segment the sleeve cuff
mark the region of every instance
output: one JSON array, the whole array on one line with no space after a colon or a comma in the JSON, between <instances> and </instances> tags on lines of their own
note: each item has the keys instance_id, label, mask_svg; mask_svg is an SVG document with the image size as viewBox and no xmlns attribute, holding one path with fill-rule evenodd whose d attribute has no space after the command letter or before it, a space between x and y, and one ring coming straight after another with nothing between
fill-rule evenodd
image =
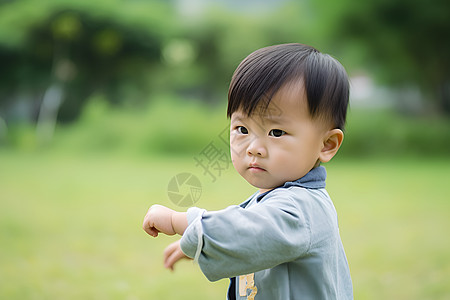
<instances>
[{"instance_id":1,"label":"sleeve cuff","mask_svg":"<svg viewBox=\"0 0 450 300\"><path fill-rule=\"evenodd\" d=\"M194 259L194 262L197 263L203 247L203 233L202 224L201 220L203 215L206 210L194 207L188 209L187 214L188 226L185 231L181 239L180 245L183 253L187 256Z\"/></svg>"},{"instance_id":2,"label":"sleeve cuff","mask_svg":"<svg viewBox=\"0 0 450 300\"><path fill-rule=\"evenodd\" d=\"M187 215L188 225L191 225L194 221L196 219L200 216L201 217L205 211L204 209L201 209L197 207L192 207L187 210Z\"/></svg>"}]
</instances>

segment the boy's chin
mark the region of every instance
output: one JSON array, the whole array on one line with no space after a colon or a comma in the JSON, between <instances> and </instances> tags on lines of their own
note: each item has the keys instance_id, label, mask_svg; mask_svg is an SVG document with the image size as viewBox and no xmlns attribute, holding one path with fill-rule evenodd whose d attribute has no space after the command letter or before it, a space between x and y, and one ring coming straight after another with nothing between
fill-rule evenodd
<instances>
[{"instance_id":1,"label":"boy's chin","mask_svg":"<svg viewBox=\"0 0 450 300\"><path fill-rule=\"evenodd\" d=\"M250 181L249 183L254 187L259 189L260 193L263 193L274 189L284 184L285 183L275 184L276 183L270 184L252 184Z\"/></svg>"}]
</instances>

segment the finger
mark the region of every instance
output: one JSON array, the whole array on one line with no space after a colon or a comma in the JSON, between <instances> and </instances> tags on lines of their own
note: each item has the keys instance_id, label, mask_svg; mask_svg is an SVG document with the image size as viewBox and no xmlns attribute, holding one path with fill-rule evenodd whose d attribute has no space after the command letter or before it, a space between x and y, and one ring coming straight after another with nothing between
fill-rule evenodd
<instances>
[{"instance_id":1,"label":"finger","mask_svg":"<svg viewBox=\"0 0 450 300\"><path fill-rule=\"evenodd\" d=\"M180 242L178 241L172 243L166 247L163 253L164 255L164 257L168 257L174 250L175 248L176 250L177 244Z\"/></svg>"},{"instance_id":2,"label":"finger","mask_svg":"<svg viewBox=\"0 0 450 300\"><path fill-rule=\"evenodd\" d=\"M169 265L169 259L173 253L175 248L174 246L174 242L167 247L166 248L163 253L164 261L164 265L166 268L170 268ZM172 268L171 268L172 270L174 269Z\"/></svg>"},{"instance_id":3,"label":"finger","mask_svg":"<svg viewBox=\"0 0 450 300\"><path fill-rule=\"evenodd\" d=\"M165 268L171 269L172 271L174 270L174 266L175 264L180 258L176 251L174 251L167 257L164 263Z\"/></svg>"},{"instance_id":4,"label":"finger","mask_svg":"<svg viewBox=\"0 0 450 300\"><path fill-rule=\"evenodd\" d=\"M144 223L143 228L146 233L154 237L157 237L159 232L156 228L152 227L147 223Z\"/></svg>"},{"instance_id":5,"label":"finger","mask_svg":"<svg viewBox=\"0 0 450 300\"><path fill-rule=\"evenodd\" d=\"M151 236L156 237L159 235L159 231L154 228L150 228L149 233Z\"/></svg>"},{"instance_id":6,"label":"finger","mask_svg":"<svg viewBox=\"0 0 450 300\"><path fill-rule=\"evenodd\" d=\"M174 269L174 265L180 260L186 258L186 257L182 251L180 251L182 250L178 248L170 254L166 260L165 265L166 268L170 268L172 270Z\"/></svg>"},{"instance_id":7,"label":"finger","mask_svg":"<svg viewBox=\"0 0 450 300\"><path fill-rule=\"evenodd\" d=\"M179 248L179 241L178 241L169 245L164 251L164 266L173 270L173 265L176 264L174 263L180 259L178 258L177 257L177 251Z\"/></svg>"},{"instance_id":8,"label":"finger","mask_svg":"<svg viewBox=\"0 0 450 300\"><path fill-rule=\"evenodd\" d=\"M144 218L142 226L143 230L147 232L148 229L151 228L149 221L148 212Z\"/></svg>"},{"instance_id":9,"label":"finger","mask_svg":"<svg viewBox=\"0 0 450 300\"><path fill-rule=\"evenodd\" d=\"M142 227L145 232L154 237L157 237L159 232L156 228L151 225L153 225L150 221L150 217L148 212L144 218L144 219ZM150 207L149 211L151 209Z\"/></svg>"}]
</instances>

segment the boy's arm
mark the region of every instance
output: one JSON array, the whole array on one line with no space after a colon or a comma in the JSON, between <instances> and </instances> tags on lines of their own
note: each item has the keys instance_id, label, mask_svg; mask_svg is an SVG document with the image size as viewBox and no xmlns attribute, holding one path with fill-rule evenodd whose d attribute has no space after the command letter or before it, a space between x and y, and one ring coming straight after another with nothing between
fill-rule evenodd
<instances>
[{"instance_id":1,"label":"boy's arm","mask_svg":"<svg viewBox=\"0 0 450 300\"><path fill-rule=\"evenodd\" d=\"M177 212L173 210L163 206L159 205L152 205L149 209L144 219L143 225L143 229L150 235L157 238L159 232L169 235L177 234L182 235L188 226L187 217L185 212Z\"/></svg>"},{"instance_id":2,"label":"boy's arm","mask_svg":"<svg viewBox=\"0 0 450 300\"><path fill-rule=\"evenodd\" d=\"M291 196L273 191L264 202L245 209L238 206L231 206L223 210L212 212L201 212L196 208L189 208L188 213L189 225L181 240L181 249L187 256L195 259L205 275L210 281L251 273L261 270L271 268L282 263L294 260L306 254L310 246L310 232L309 223Z\"/></svg>"}]
</instances>

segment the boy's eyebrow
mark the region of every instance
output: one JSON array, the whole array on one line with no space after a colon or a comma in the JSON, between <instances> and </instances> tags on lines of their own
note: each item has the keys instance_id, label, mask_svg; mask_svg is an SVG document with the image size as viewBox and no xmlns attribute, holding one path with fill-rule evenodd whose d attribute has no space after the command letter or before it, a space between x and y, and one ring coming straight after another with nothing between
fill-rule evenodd
<instances>
[{"instance_id":1,"label":"boy's eyebrow","mask_svg":"<svg viewBox=\"0 0 450 300\"><path fill-rule=\"evenodd\" d=\"M285 118L281 115L264 115L266 116L262 116L264 120L268 121L272 123L281 124L285 122Z\"/></svg>"},{"instance_id":2,"label":"boy's eyebrow","mask_svg":"<svg viewBox=\"0 0 450 300\"><path fill-rule=\"evenodd\" d=\"M257 115L253 114L249 116L238 113L234 113L233 116L234 121L243 122L247 119L254 119L256 122L256 117L260 117L262 122L265 123L265 122L277 125L281 125L285 124L286 120L281 114L279 115Z\"/></svg>"}]
</instances>

